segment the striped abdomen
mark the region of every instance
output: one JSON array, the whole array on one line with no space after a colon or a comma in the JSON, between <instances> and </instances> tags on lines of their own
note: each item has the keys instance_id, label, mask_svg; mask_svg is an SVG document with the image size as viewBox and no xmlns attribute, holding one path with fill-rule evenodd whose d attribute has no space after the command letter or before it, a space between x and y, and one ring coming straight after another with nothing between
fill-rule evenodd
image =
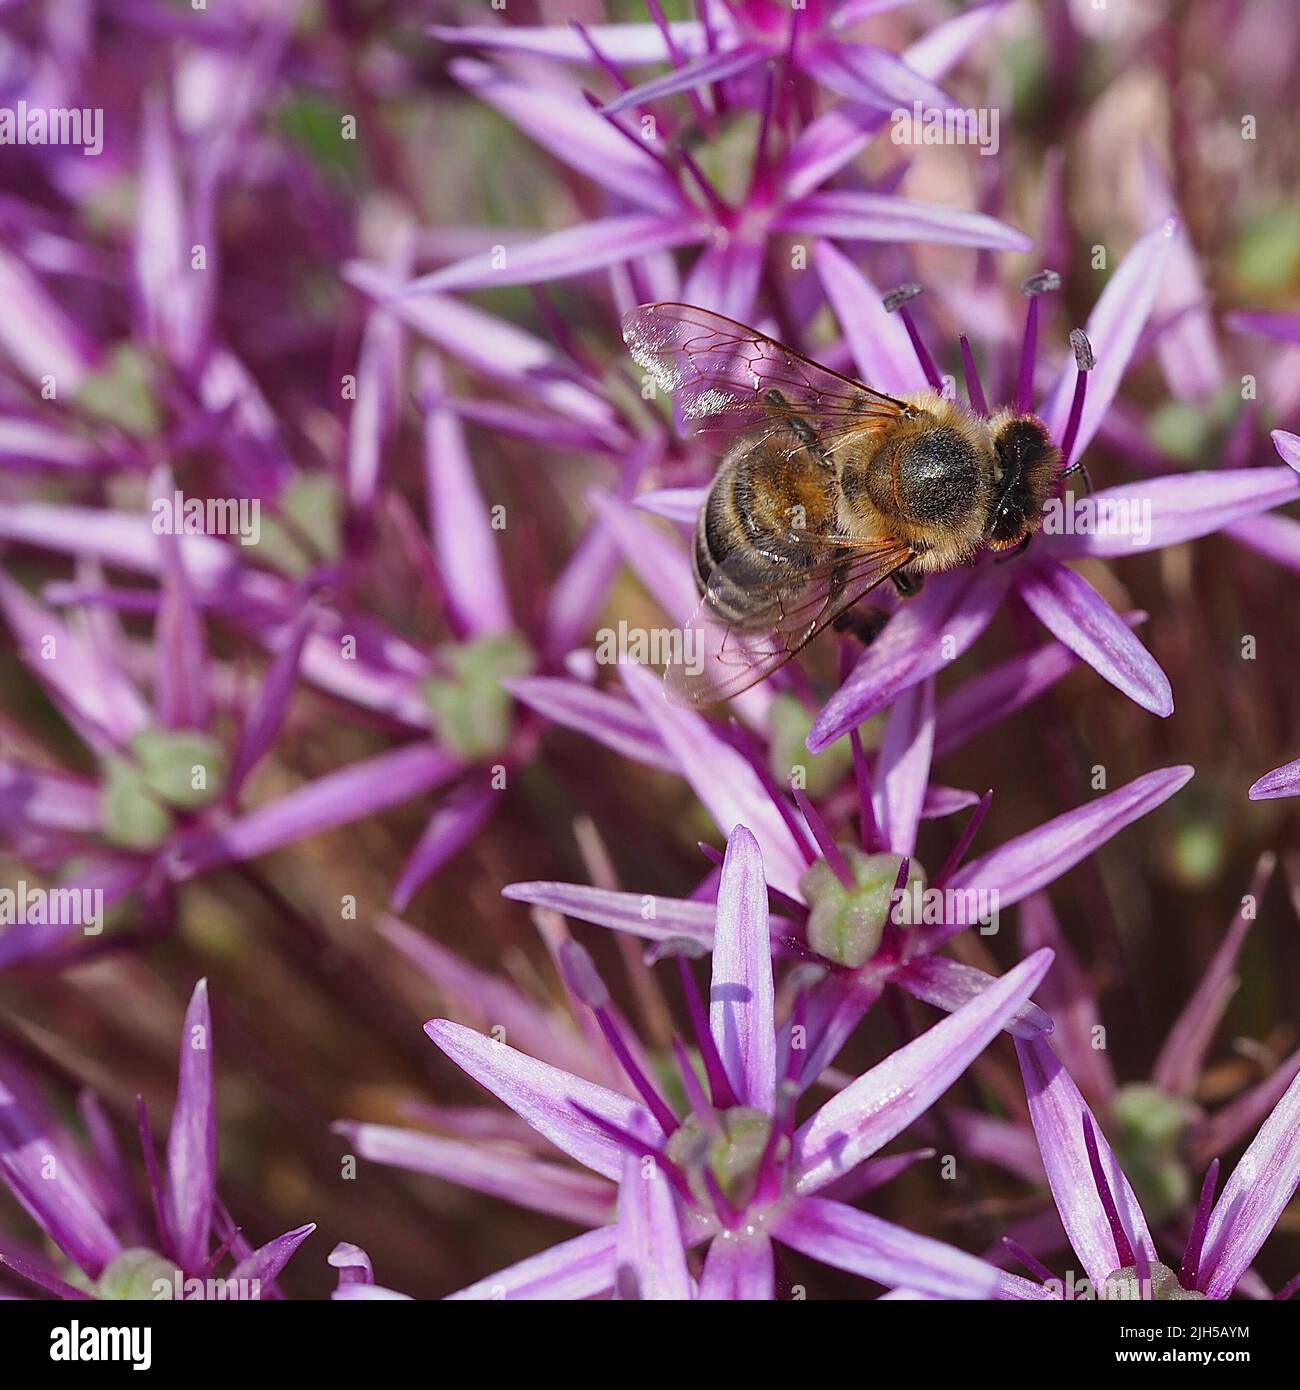
<instances>
[{"instance_id":1,"label":"striped abdomen","mask_svg":"<svg viewBox=\"0 0 1300 1390\"><path fill-rule=\"evenodd\" d=\"M775 580L797 584L799 571L826 557L826 547L808 540L833 534L836 526L835 477L807 450L788 451L788 443L771 439L757 444L742 442L725 458L716 475L698 520L692 553L697 584L702 595L707 589L711 606L718 618L737 627L767 628L774 622L772 585Z\"/></svg>"}]
</instances>

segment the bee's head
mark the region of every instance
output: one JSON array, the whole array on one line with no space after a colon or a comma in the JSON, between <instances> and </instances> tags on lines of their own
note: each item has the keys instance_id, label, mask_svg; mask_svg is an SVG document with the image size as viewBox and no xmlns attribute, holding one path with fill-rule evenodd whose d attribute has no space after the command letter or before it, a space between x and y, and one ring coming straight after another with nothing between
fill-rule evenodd
<instances>
[{"instance_id":1,"label":"bee's head","mask_svg":"<svg viewBox=\"0 0 1300 1390\"><path fill-rule=\"evenodd\" d=\"M1061 452L1052 441L1045 424L1034 415L1009 416L993 428L995 467L993 499L985 539L988 546L996 550L1010 550L1020 545L1039 528L1045 504L1056 479Z\"/></svg>"}]
</instances>

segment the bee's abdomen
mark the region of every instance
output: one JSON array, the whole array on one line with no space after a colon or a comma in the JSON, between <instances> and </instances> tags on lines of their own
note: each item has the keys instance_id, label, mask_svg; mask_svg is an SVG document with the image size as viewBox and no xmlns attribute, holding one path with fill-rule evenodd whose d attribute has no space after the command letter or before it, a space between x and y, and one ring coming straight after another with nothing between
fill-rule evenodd
<instances>
[{"instance_id":1,"label":"bee's abdomen","mask_svg":"<svg viewBox=\"0 0 1300 1390\"><path fill-rule=\"evenodd\" d=\"M698 519L693 550L696 583L701 596L708 592L711 607L722 621L742 625L749 620L753 607L748 580L757 567L770 566L770 562L752 548L750 519L742 497L737 496L735 464L724 465L716 477Z\"/></svg>"},{"instance_id":2,"label":"bee's abdomen","mask_svg":"<svg viewBox=\"0 0 1300 1390\"><path fill-rule=\"evenodd\" d=\"M823 467L809 455L761 444L737 450L719 469L698 518L693 550L695 576L700 593L708 593L711 607L719 619L738 626L771 624L772 579L794 578L824 551L799 535L825 536L833 523L833 499Z\"/></svg>"}]
</instances>

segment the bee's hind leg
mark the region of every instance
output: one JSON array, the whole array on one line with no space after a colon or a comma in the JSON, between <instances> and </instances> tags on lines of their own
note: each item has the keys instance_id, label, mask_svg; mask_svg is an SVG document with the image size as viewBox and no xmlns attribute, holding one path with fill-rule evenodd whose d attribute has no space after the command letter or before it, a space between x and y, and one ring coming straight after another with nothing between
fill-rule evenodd
<instances>
[{"instance_id":1,"label":"bee's hind leg","mask_svg":"<svg viewBox=\"0 0 1300 1390\"><path fill-rule=\"evenodd\" d=\"M853 636L865 647L870 646L882 630L890 615L884 610L873 605L856 604L833 618L832 625L835 630Z\"/></svg>"}]
</instances>

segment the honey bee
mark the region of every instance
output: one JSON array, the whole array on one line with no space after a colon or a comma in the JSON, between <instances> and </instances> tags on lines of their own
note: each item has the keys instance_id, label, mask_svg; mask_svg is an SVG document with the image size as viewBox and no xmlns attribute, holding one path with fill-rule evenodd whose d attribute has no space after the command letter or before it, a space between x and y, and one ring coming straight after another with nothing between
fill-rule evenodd
<instances>
[{"instance_id":1,"label":"honey bee","mask_svg":"<svg viewBox=\"0 0 1300 1390\"><path fill-rule=\"evenodd\" d=\"M1042 523L1044 506L1057 480L1061 454L1039 417L1004 410L985 419L932 389L894 397L841 375L746 326L692 305L656 303L635 308L624 318L624 342L658 387L674 395L686 420L745 431L722 457L697 520L692 559L702 605L693 621L705 643L701 658L671 663L665 677L669 694L676 702L697 706L728 699L770 675L830 624L871 638L873 620L852 607L887 580L904 596L917 592L925 576L971 562L983 548L1012 553L1026 545Z\"/></svg>"}]
</instances>

